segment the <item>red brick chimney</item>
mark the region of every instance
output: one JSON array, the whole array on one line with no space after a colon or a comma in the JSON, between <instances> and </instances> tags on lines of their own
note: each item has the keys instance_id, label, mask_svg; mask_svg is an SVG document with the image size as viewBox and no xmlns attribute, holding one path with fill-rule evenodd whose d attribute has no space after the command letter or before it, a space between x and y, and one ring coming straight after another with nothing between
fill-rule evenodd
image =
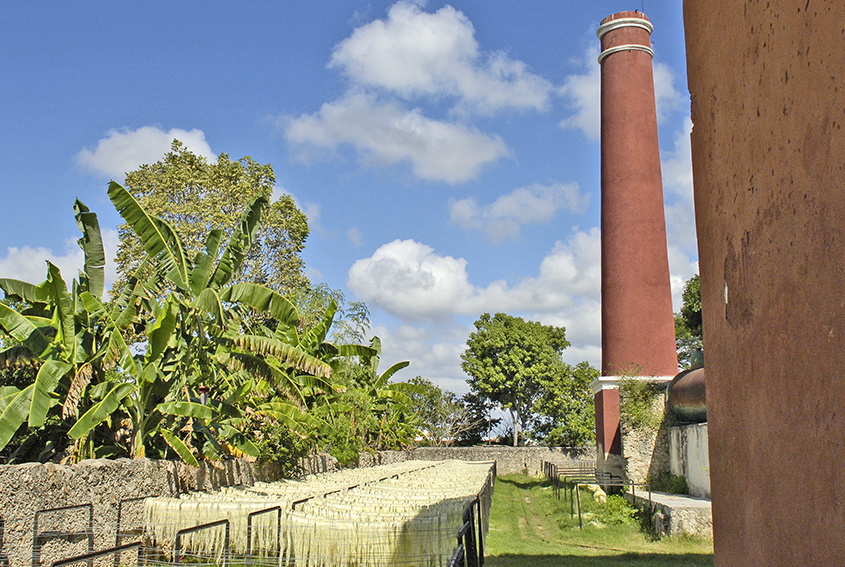
<instances>
[{"instance_id":1,"label":"red brick chimney","mask_svg":"<svg viewBox=\"0 0 845 567\"><path fill-rule=\"evenodd\" d=\"M602 269L602 377L594 382L598 457L610 469L619 469L622 464L617 382L621 375L655 380L670 380L677 372L677 362L668 260L665 222L650 38L653 26L641 12L620 12L604 19L597 32L601 46L601 211Z\"/></svg>"}]
</instances>

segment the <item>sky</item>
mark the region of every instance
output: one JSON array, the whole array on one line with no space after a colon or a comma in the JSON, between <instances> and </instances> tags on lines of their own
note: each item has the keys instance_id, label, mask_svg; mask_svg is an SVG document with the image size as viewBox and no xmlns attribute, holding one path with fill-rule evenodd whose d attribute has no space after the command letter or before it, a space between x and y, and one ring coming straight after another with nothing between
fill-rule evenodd
<instances>
[{"instance_id":1,"label":"sky","mask_svg":"<svg viewBox=\"0 0 845 567\"><path fill-rule=\"evenodd\" d=\"M460 395L469 390L459 360L475 320L484 312L502 312L565 328L571 346L563 353L566 362L601 364L600 293L600 93L597 28L602 18L619 11L643 9L654 25L652 42L673 303L677 312L684 282L697 272L689 140L690 124L681 1L456 0L452 2L313 0L309 2L7 2L0 5L0 275L37 283L46 279L46 259L56 263L69 281L83 261L72 206L76 197L99 215L109 259L115 256L119 218L105 194L110 178L122 183L125 172L161 159L175 137L211 161L222 152L235 159L248 155L275 168L277 194L290 193L308 217L311 230L303 255L310 280L342 291L348 300L365 301L371 311L372 333L383 339L382 367L404 359L412 363L395 378L423 377Z\"/></svg>"}]
</instances>

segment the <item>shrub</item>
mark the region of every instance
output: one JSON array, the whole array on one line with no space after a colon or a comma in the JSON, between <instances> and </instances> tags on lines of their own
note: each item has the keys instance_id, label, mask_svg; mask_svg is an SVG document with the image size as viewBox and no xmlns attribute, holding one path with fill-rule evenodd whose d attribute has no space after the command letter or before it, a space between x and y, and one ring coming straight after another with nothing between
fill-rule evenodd
<instances>
[{"instance_id":1,"label":"shrub","mask_svg":"<svg viewBox=\"0 0 845 567\"><path fill-rule=\"evenodd\" d=\"M666 472L648 476L647 481L653 491L664 492L672 494L689 494L689 488L685 477L676 475Z\"/></svg>"}]
</instances>

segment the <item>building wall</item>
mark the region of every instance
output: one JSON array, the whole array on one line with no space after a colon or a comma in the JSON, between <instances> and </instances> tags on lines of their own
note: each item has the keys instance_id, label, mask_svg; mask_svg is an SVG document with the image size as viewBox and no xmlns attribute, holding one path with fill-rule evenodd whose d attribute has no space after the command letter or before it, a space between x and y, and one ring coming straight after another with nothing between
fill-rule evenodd
<instances>
[{"instance_id":1,"label":"building wall","mask_svg":"<svg viewBox=\"0 0 845 567\"><path fill-rule=\"evenodd\" d=\"M707 402L716 566L738 566L842 565L845 554L845 354L845 91L845 4L840 0L718 2L685 0L684 7L688 78L691 101L693 166L705 342L707 346Z\"/></svg>"},{"instance_id":2,"label":"building wall","mask_svg":"<svg viewBox=\"0 0 845 567\"><path fill-rule=\"evenodd\" d=\"M708 439L708 428L706 423L673 427L669 428L669 466L671 474L685 477L691 495L701 497L710 498L711 493L710 482L710 469Z\"/></svg>"}]
</instances>

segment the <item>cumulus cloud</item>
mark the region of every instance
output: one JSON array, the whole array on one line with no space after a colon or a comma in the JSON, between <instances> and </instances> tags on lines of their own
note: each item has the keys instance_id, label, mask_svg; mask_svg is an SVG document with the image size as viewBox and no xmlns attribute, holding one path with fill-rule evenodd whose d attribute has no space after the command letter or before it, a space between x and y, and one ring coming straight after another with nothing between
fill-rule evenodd
<instances>
[{"instance_id":1,"label":"cumulus cloud","mask_svg":"<svg viewBox=\"0 0 845 567\"><path fill-rule=\"evenodd\" d=\"M600 66L597 61L599 47L593 44L586 52L581 62L585 73L569 75L558 89L558 93L566 99L573 112L570 116L559 122L560 128L581 130L589 140L599 140L601 131L601 85ZM674 87L674 74L669 66L658 61L653 61L653 72L658 123L662 122L669 112L682 106L685 97Z\"/></svg>"},{"instance_id":2,"label":"cumulus cloud","mask_svg":"<svg viewBox=\"0 0 845 567\"><path fill-rule=\"evenodd\" d=\"M38 284L46 279L47 271L46 262L50 261L60 269L63 278L70 288L70 281L78 277L78 271L84 267L84 253L78 246L76 237L66 239L64 253L55 253L50 249L42 247L32 248L28 246L20 247L7 247L5 256L0 256L0 273L4 277ZM105 290L109 289L116 279L115 263L109 260L115 257L119 240L117 231L113 229L105 229L101 231L107 260L105 276Z\"/></svg>"},{"instance_id":3,"label":"cumulus cloud","mask_svg":"<svg viewBox=\"0 0 845 567\"><path fill-rule=\"evenodd\" d=\"M600 115L601 103L600 98L601 88L600 67L597 61L599 51L598 47L593 46L588 49L583 61L586 73L568 75L557 91L567 100L574 113L560 122L561 128L581 130L588 139L595 140L600 139Z\"/></svg>"},{"instance_id":4,"label":"cumulus cloud","mask_svg":"<svg viewBox=\"0 0 845 567\"><path fill-rule=\"evenodd\" d=\"M328 67L337 69L356 84L385 90L405 99L420 97L455 97L458 111L490 114L506 108L545 110L553 87L550 82L530 72L523 62L512 60L503 52L483 54L475 38L473 25L463 13L448 5L433 13L424 12L419 2L400 1L388 9L387 19L374 21L357 28L353 34L335 47Z\"/></svg>"},{"instance_id":5,"label":"cumulus cloud","mask_svg":"<svg viewBox=\"0 0 845 567\"><path fill-rule=\"evenodd\" d=\"M485 312L505 312L549 325L564 327L571 345L563 353L563 360L571 365L585 360L598 368L601 364L601 281L599 228L584 231L575 229L566 241L559 241L543 260L536 276L514 282L496 281L483 288L470 283L466 260L437 254L431 247L412 241L397 241L381 246L371 258L359 260L350 271L347 284L356 297L365 301L374 309L382 309L402 322L395 328L377 327L372 331L384 340L385 349L383 364L388 365L401 360L414 361L407 375L422 375L443 387L459 393L467 391L460 365L460 356L472 327L465 323ZM695 259L675 246L669 246L670 280L674 311L680 310L683 285L698 269Z\"/></svg>"},{"instance_id":6,"label":"cumulus cloud","mask_svg":"<svg viewBox=\"0 0 845 567\"><path fill-rule=\"evenodd\" d=\"M697 242L695 222L693 186L690 135L692 128L692 122L688 117L684 122L684 126L676 133L672 150L664 153L661 166L664 186L665 207L668 241L691 256L697 256Z\"/></svg>"},{"instance_id":7,"label":"cumulus cloud","mask_svg":"<svg viewBox=\"0 0 845 567\"><path fill-rule=\"evenodd\" d=\"M369 258L358 260L349 271L347 284L354 294L374 308L379 308L404 321L433 321L442 320L456 314L475 315L488 311L547 313L568 308L576 304L585 297L594 297L600 292L600 241L598 229L594 228L588 232L575 231L566 242L559 242L542 263L537 278L526 278L512 286L503 280L492 282L485 289L475 286L469 282L466 260L438 254L430 247L412 240L399 240L383 245Z\"/></svg>"},{"instance_id":8,"label":"cumulus cloud","mask_svg":"<svg viewBox=\"0 0 845 567\"><path fill-rule=\"evenodd\" d=\"M519 236L521 226L532 224L540 224L550 221L559 209L568 209L574 212L583 212L588 202L588 196L581 194L577 184L565 185L557 182L547 185L536 184L516 189L509 194L500 197L490 205L479 207L474 197L450 202L450 221L466 229L483 229L489 239L495 242Z\"/></svg>"},{"instance_id":9,"label":"cumulus cloud","mask_svg":"<svg viewBox=\"0 0 845 567\"><path fill-rule=\"evenodd\" d=\"M395 380L405 380L418 375L430 380L436 385L460 395L465 393L469 390L466 378L460 368L460 356L466 346L466 340L473 328L471 324L464 325L451 322L447 324L420 326L400 325L394 328L379 326L374 327L371 332L382 339L381 367L387 368L394 363L407 360L411 362L410 366L396 375Z\"/></svg>"},{"instance_id":10,"label":"cumulus cloud","mask_svg":"<svg viewBox=\"0 0 845 567\"><path fill-rule=\"evenodd\" d=\"M317 113L290 120L285 129L286 140L300 149L299 158L308 160L310 146L332 150L343 144L352 145L367 164L390 165L402 162L410 163L413 173L421 178L455 183L473 179L483 165L507 156L509 152L501 138L484 134L474 127L426 118L419 109L407 110L394 101L380 101L373 95L358 93L349 95L333 103L325 103Z\"/></svg>"},{"instance_id":11,"label":"cumulus cloud","mask_svg":"<svg viewBox=\"0 0 845 567\"><path fill-rule=\"evenodd\" d=\"M154 126L145 126L134 130L124 129L123 131L111 130L97 144L93 150L85 148L77 154L76 159L80 166L97 174L105 175L117 180L122 180L127 172L137 169L140 165L153 163L161 159L171 148L172 141L177 138L191 151L212 160L217 159L205 139L205 135L201 130L195 129L188 131L176 128L166 131Z\"/></svg>"}]
</instances>

